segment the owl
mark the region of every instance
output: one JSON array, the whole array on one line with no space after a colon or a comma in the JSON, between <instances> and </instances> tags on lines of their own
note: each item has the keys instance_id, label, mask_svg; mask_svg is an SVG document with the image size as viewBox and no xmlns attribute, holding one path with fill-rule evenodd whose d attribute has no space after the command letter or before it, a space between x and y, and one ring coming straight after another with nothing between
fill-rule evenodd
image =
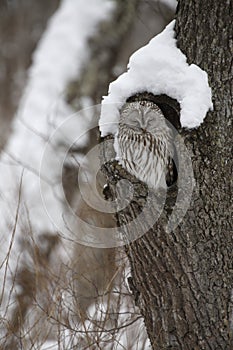
<instances>
[{"instance_id":1,"label":"owl","mask_svg":"<svg viewBox=\"0 0 233 350\"><path fill-rule=\"evenodd\" d=\"M128 172L147 184L149 188L155 189L159 187L165 187L173 175L173 160L172 131L166 123L164 115L158 106L152 102L145 101L134 102L126 103L121 110L119 122L119 129L117 137L117 145L119 152L119 160L122 165Z\"/></svg>"}]
</instances>

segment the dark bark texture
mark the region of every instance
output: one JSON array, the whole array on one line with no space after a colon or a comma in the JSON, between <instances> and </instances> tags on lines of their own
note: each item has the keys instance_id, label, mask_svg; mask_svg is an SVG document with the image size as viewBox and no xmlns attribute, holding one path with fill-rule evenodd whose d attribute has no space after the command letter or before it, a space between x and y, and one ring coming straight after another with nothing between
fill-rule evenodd
<instances>
[{"instance_id":1,"label":"dark bark texture","mask_svg":"<svg viewBox=\"0 0 233 350\"><path fill-rule=\"evenodd\" d=\"M190 205L180 225L170 233L165 231L164 227L172 211L180 180L186 172L180 167L178 177L178 182L168 190L166 204L158 222L142 237L127 245L126 249L131 264L132 274L129 283L136 302L143 314L153 350L174 349L180 350L201 349L229 350L233 348L232 336L233 326L232 322L233 254L232 155L232 108L233 28L232 22L233 8L233 0L225 1L179 0L177 12L176 31L179 48L186 54L189 63L195 63L208 73L209 83L212 89L214 110L208 113L202 125L194 130L179 130L185 141L186 146L191 153L195 184ZM116 163L107 163L104 168L114 193L115 181L121 178L128 178L135 184L134 198L126 209L118 213L118 222L120 226L136 217L145 203L147 190L146 186L127 175ZM156 208L152 197L151 206L151 216ZM135 226L135 232L145 226L144 220L140 228ZM135 233L125 232L126 237Z\"/></svg>"}]
</instances>

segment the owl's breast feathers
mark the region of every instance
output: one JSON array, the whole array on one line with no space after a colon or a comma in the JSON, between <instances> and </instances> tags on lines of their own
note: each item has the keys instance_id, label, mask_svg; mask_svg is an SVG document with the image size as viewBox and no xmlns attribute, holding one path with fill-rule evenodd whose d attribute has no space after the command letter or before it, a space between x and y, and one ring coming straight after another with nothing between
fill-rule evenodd
<instances>
[{"instance_id":1,"label":"owl's breast feathers","mask_svg":"<svg viewBox=\"0 0 233 350\"><path fill-rule=\"evenodd\" d=\"M171 132L166 123L164 128L160 127L157 133L153 132L153 134L146 130L140 133L135 131L126 124L120 122L119 125L118 141L120 153L120 162L126 170L140 180L144 182L150 187L154 189L164 185L168 175L172 177L172 168L173 164L172 162L173 152Z\"/></svg>"},{"instance_id":2,"label":"owl's breast feathers","mask_svg":"<svg viewBox=\"0 0 233 350\"><path fill-rule=\"evenodd\" d=\"M169 183L173 175L173 157L172 134L171 130L166 123L163 114L156 105L149 103L145 105L138 102L134 102L132 103L128 103L123 109L119 123L119 130L117 138L119 149L120 162L122 165L128 172L147 184L151 188L155 189L166 184L166 180L169 179ZM150 122L151 130L142 127L145 120L144 114L148 114L150 110ZM134 118L137 118L137 128L131 126L134 122Z\"/></svg>"}]
</instances>

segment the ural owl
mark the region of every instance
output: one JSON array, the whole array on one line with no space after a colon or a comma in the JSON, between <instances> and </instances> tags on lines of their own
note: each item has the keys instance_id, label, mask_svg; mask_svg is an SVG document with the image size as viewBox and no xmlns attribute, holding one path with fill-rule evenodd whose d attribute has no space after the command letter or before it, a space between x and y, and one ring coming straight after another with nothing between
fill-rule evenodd
<instances>
[{"instance_id":1,"label":"ural owl","mask_svg":"<svg viewBox=\"0 0 233 350\"><path fill-rule=\"evenodd\" d=\"M144 101L127 103L123 107L121 111L119 123L119 130L117 138L120 154L120 161L122 165L128 172L147 184L151 188L155 189L161 186L166 186L166 179L173 177L173 166L172 159L173 155L172 138L172 134L171 130L165 122L165 118L157 105L152 102Z\"/></svg>"}]
</instances>

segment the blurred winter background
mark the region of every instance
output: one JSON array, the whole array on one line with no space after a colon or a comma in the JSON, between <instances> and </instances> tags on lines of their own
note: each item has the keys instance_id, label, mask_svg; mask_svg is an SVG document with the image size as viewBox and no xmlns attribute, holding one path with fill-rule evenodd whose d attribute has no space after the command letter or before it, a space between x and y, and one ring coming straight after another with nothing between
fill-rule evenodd
<instances>
[{"instance_id":1,"label":"blurred winter background","mask_svg":"<svg viewBox=\"0 0 233 350\"><path fill-rule=\"evenodd\" d=\"M75 235L85 235L81 227L72 226L74 239L63 239L59 227L59 222L64 224L64 215L68 203L81 218L97 227L112 227L116 224L111 214L103 214L90 207L82 200L77 183L77 175L80 157L98 143L98 126L99 108L94 106L100 104L103 96L107 95L109 83L126 70L129 58L134 51L146 44L174 18L176 0L88 0L0 0L0 85L1 89L0 100L0 210L1 214L0 227L0 349L8 350L17 349L150 349L142 317L135 306L128 283L130 271L123 249L117 248L100 249L81 245L75 239ZM40 167L47 142L50 146L45 165ZM48 210L45 208L41 194L41 185ZM100 178L97 186L103 187L104 179Z\"/></svg>"}]
</instances>

